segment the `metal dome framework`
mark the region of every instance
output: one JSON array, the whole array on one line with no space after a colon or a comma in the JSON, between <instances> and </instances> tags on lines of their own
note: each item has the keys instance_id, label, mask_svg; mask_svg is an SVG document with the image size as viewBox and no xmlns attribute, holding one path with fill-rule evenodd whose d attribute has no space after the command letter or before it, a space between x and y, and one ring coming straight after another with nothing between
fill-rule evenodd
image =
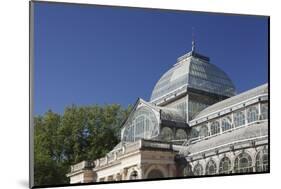
<instances>
[{"instance_id":1,"label":"metal dome framework","mask_svg":"<svg viewBox=\"0 0 281 189\"><path fill-rule=\"evenodd\" d=\"M178 59L176 64L169 70L164 74L156 84L152 93L150 101L152 102L156 102L162 99L175 95L179 91L185 90L188 88L194 89L210 93L227 97L235 96L235 87L233 83L226 73L222 70L213 64L209 63L209 58L201 55L192 51L178 58Z\"/></svg>"}]
</instances>

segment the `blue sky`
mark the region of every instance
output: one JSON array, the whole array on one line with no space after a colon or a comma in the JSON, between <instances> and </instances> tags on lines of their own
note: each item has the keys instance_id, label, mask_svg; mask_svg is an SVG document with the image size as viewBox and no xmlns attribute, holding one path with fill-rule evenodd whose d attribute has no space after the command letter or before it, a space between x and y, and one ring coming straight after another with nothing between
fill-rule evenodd
<instances>
[{"instance_id":1,"label":"blue sky","mask_svg":"<svg viewBox=\"0 0 281 189\"><path fill-rule=\"evenodd\" d=\"M73 104L80 105L86 105L97 104L101 105L115 103L126 106L135 102L138 97L149 100L154 86L163 73L172 67L178 57L191 50L192 27L194 27L197 51L206 56L210 57L212 63L224 70L232 80L236 87L238 93L252 88L267 82L268 74L268 64L267 17L262 17L201 13L191 12L128 8L47 3L35 2L34 34L34 110L36 115L43 114L50 109L58 113L63 113L65 107Z\"/></svg>"}]
</instances>

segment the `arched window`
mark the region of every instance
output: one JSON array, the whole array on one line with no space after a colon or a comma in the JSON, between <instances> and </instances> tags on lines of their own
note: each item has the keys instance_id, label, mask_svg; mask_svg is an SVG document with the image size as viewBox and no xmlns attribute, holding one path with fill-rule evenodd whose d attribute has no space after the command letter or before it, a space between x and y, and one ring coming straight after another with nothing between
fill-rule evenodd
<instances>
[{"instance_id":1,"label":"arched window","mask_svg":"<svg viewBox=\"0 0 281 189\"><path fill-rule=\"evenodd\" d=\"M215 121L211 123L211 128L210 126L211 131L211 135L214 135L220 133L220 125L218 121Z\"/></svg>"},{"instance_id":2,"label":"arched window","mask_svg":"<svg viewBox=\"0 0 281 189\"><path fill-rule=\"evenodd\" d=\"M223 157L220 162L219 169L219 173L222 174L227 174L231 173L231 160L227 157Z\"/></svg>"},{"instance_id":3,"label":"arched window","mask_svg":"<svg viewBox=\"0 0 281 189\"><path fill-rule=\"evenodd\" d=\"M241 126L245 124L245 118L244 111L241 111L234 113L234 123L235 127Z\"/></svg>"},{"instance_id":4,"label":"arched window","mask_svg":"<svg viewBox=\"0 0 281 189\"><path fill-rule=\"evenodd\" d=\"M212 160L211 160L207 163L206 168L206 175L212 175L216 174L217 168L216 163Z\"/></svg>"},{"instance_id":5,"label":"arched window","mask_svg":"<svg viewBox=\"0 0 281 189\"><path fill-rule=\"evenodd\" d=\"M268 119L268 103L262 103L261 106L261 119Z\"/></svg>"},{"instance_id":6,"label":"arched window","mask_svg":"<svg viewBox=\"0 0 281 189\"><path fill-rule=\"evenodd\" d=\"M266 149L263 150L258 152L258 153L256 157L256 172L267 172L268 170L268 150Z\"/></svg>"},{"instance_id":7,"label":"arched window","mask_svg":"<svg viewBox=\"0 0 281 189\"><path fill-rule=\"evenodd\" d=\"M161 138L165 141L171 141L173 138L173 132L171 128L167 127L163 127L161 133Z\"/></svg>"},{"instance_id":8,"label":"arched window","mask_svg":"<svg viewBox=\"0 0 281 189\"><path fill-rule=\"evenodd\" d=\"M201 126L199 133L199 137L201 138L209 136L208 135L208 127L206 125L202 125L204 126Z\"/></svg>"},{"instance_id":9,"label":"arched window","mask_svg":"<svg viewBox=\"0 0 281 189\"><path fill-rule=\"evenodd\" d=\"M199 136L199 132L197 127L192 127L190 133L190 138L197 138Z\"/></svg>"},{"instance_id":10,"label":"arched window","mask_svg":"<svg viewBox=\"0 0 281 189\"><path fill-rule=\"evenodd\" d=\"M203 174L203 166L202 165L198 163L197 166L196 164L193 170L193 174L196 176L204 175Z\"/></svg>"},{"instance_id":11,"label":"arched window","mask_svg":"<svg viewBox=\"0 0 281 189\"><path fill-rule=\"evenodd\" d=\"M222 118L222 127L221 125L222 132L226 131L230 129L231 129L231 120L230 116L225 116L227 117Z\"/></svg>"},{"instance_id":12,"label":"arched window","mask_svg":"<svg viewBox=\"0 0 281 189\"><path fill-rule=\"evenodd\" d=\"M176 139L180 140L181 139L187 139L187 135L185 130L181 129L177 129L176 134Z\"/></svg>"},{"instance_id":13,"label":"arched window","mask_svg":"<svg viewBox=\"0 0 281 189\"><path fill-rule=\"evenodd\" d=\"M146 107L141 107L135 111L133 115L129 117L122 131L122 140L125 141L135 141L141 138L149 139L155 137L159 134L159 125L155 115L153 111Z\"/></svg>"},{"instance_id":14,"label":"arched window","mask_svg":"<svg viewBox=\"0 0 281 189\"><path fill-rule=\"evenodd\" d=\"M255 104L255 106L250 106L252 107L247 108L247 119L248 123L254 122L254 121L258 120L258 108Z\"/></svg>"},{"instance_id":15,"label":"arched window","mask_svg":"<svg viewBox=\"0 0 281 189\"><path fill-rule=\"evenodd\" d=\"M164 177L163 173L159 170L158 169L154 169L150 171L147 177L147 178L152 179L163 178Z\"/></svg>"},{"instance_id":16,"label":"arched window","mask_svg":"<svg viewBox=\"0 0 281 189\"><path fill-rule=\"evenodd\" d=\"M249 154L248 154L244 152L245 153L242 153L236 157L234 165L234 169L235 173L246 173L254 171L252 169L252 160Z\"/></svg>"}]
</instances>

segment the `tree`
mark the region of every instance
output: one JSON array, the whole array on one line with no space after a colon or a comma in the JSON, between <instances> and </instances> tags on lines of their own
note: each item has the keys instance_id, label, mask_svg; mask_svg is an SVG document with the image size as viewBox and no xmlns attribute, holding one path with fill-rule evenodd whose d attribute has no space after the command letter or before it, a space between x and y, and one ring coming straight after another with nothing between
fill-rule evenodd
<instances>
[{"instance_id":1,"label":"tree","mask_svg":"<svg viewBox=\"0 0 281 189\"><path fill-rule=\"evenodd\" d=\"M112 105L98 106L98 105L79 107L74 105L67 107L62 115L56 114L51 111L49 111L42 116L36 116L34 119L35 126L34 147L34 159L35 185L50 185L65 184L69 182L65 175L70 171L70 165L75 164L83 160L94 160L103 156L118 144L120 140L120 131L122 122L127 116L132 107L123 108L119 105L114 104Z\"/></svg>"},{"instance_id":2,"label":"tree","mask_svg":"<svg viewBox=\"0 0 281 189\"><path fill-rule=\"evenodd\" d=\"M34 138L34 172L35 178L34 176L35 185L46 184L55 182L57 180L67 180L62 177L58 171L57 167L60 167L59 161L60 151L59 146L58 148L57 132L60 125L60 119L61 119L59 115L52 112L53 111L49 111L43 116L39 116L34 118L35 127Z\"/></svg>"}]
</instances>

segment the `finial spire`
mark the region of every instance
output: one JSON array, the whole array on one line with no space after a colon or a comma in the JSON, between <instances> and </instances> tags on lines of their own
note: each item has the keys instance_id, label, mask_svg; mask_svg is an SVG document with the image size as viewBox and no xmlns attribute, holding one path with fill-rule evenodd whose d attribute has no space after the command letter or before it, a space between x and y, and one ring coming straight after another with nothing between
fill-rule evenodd
<instances>
[{"instance_id":1,"label":"finial spire","mask_svg":"<svg viewBox=\"0 0 281 189\"><path fill-rule=\"evenodd\" d=\"M194 27L192 27L192 52L196 51L195 50L195 42L194 31Z\"/></svg>"}]
</instances>

